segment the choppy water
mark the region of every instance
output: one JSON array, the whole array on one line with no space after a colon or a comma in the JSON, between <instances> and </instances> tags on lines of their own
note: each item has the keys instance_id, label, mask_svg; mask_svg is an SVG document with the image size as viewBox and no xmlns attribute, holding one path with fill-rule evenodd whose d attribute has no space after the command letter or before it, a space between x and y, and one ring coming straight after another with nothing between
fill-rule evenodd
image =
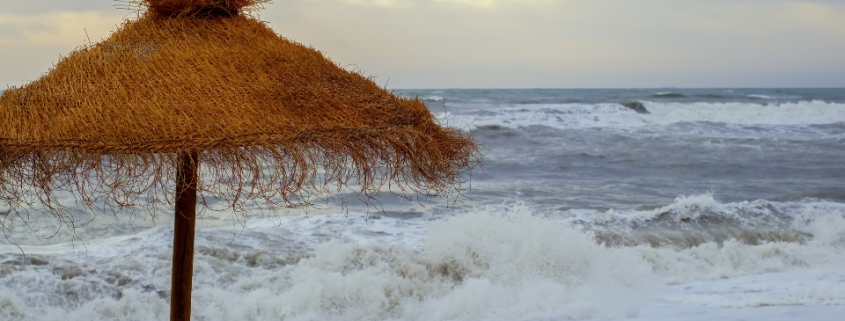
<instances>
[{"instance_id":1,"label":"choppy water","mask_svg":"<svg viewBox=\"0 0 845 321\"><path fill-rule=\"evenodd\" d=\"M207 212L198 231L193 318L200 320L478 320L673 319L703 320L730 317L758 320L825 319L845 312L845 89L699 89L615 90L405 90L398 93L423 98L443 123L471 131L484 150L484 165L472 175L472 189L457 204L435 199L419 203L386 197L379 200L384 211L352 205L347 213L336 207L320 205L309 213L234 220L229 212ZM46 217L13 218L6 222L8 239L0 240L0 320L158 320L167 318L172 230L166 212L155 220L129 215L114 217L80 210L74 214L95 220L74 235L63 232L47 240L57 227ZM649 113L640 113L621 104L639 102Z\"/></svg>"}]
</instances>

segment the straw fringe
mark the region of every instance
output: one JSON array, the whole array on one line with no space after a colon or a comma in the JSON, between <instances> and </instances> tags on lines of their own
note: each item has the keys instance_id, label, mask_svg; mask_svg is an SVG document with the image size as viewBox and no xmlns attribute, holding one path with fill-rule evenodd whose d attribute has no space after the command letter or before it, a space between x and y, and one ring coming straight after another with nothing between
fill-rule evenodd
<instances>
[{"instance_id":1,"label":"straw fringe","mask_svg":"<svg viewBox=\"0 0 845 321\"><path fill-rule=\"evenodd\" d=\"M221 16L232 16L239 15L245 12L252 11L262 8L262 5L271 2L271 0L114 0L123 3L127 9L144 10L161 17L198 17Z\"/></svg>"},{"instance_id":2,"label":"straw fringe","mask_svg":"<svg viewBox=\"0 0 845 321\"><path fill-rule=\"evenodd\" d=\"M307 205L309 199L350 189L369 197L388 186L399 194L438 194L460 186L463 173L481 161L476 146L466 133L439 126L421 101L394 96L366 77L342 69L315 50L279 37L262 23L246 16L168 19L148 13L137 21L128 21L106 41L77 49L57 64L47 75L23 87L8 89L0 99L0 200L8 203L12 212L39 207L72 227L74 221L55 199L58 192L70 192L88 207L100 200L117 208L153 201L169 202L180 152L199 152L202 181L198 182L200 195L222 199L233 208L252 201L265 202L269 207Z\"/></svg>"}]
</instances>

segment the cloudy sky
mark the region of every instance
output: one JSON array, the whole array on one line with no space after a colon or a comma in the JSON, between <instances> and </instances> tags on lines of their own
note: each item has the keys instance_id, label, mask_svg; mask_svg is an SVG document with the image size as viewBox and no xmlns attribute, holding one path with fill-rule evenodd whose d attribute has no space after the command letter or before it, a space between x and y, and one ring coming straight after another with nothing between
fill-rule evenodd
<instances>
[{"instance_id":1,"label":"cloudy sky","mask_svg":"<svg viewBox=\"0 0 845 321\"><path fill-rule=\"evenodd\" d=\"M390 88L551 88L684 87L845 87L845 1L731 0L276 0L258 14L280 34L323 51L334 61L376 77L377 82ZM116 2L109 0L0 0L0 87L25 84L49 69L61 56L90 39L95 41L105 38L122 20L136 17L132 12L115 8Z\"/></svg>"}]
</instances>

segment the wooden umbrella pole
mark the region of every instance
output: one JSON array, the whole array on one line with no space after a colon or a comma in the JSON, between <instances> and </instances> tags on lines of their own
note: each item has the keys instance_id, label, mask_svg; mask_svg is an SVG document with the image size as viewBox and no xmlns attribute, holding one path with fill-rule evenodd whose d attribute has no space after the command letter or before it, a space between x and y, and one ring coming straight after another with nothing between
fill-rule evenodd
<instances>
[{"instance_id":1,"label":"wooden umbrella pole","mask_svg":"<svg viewBox=\"0 0 845 321\"><path fill-rule=\"evenodd\" d=\"M197 195L198 169L198 152L184 152L179 157L176 181L175 219L171 297L171 308L170 321L189 321L191 312L191 302L193 267L195 230Z\"/></svg>"}]
</instances>

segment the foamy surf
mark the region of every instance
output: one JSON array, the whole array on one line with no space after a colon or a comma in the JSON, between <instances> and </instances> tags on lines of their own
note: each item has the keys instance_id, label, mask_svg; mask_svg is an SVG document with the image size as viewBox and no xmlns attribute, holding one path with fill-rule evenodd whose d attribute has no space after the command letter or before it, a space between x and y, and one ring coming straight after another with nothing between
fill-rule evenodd
<instances>
[{"instance_id":1,"label":"foamy surf","mask_svg":"<svg viewBox=\"0 0 845 321\"><path fill-rule=\"evenodd\" d=\"M661 285L643 259L634 252L604 247L596 243L591 234L562 224L552 224L523 207L481 209L442 220L416 219L414 224L426 226L426 235L416 244L397 244L377 242L404 231L397 222L374 236L358 230L353 237L338 232L333 239L315 246L293 242L285 236L284 229L264 228L241 232L229 244L222 238L231 238L233 230L203 229L198 232L198 252L195 275L194 316L200 320L464 320L540 320L554 318L615 318L629 316L659 293ZM18 254L6 254L3 259L4 273L0 279L4 288L13 289L0 297L1 317L25 320L104 320L108 319L145 320L162 319L167 310L167 277L169 273L169 229L158 228L115 241L103 240L108 246L93 244L85 251L74 253L30 254L26 261ZM300 259L289 257L298 250L303 251ZM278 241L279 252L260 250L274 247ZM325 231L319 222L311 228Z\"/></svg>"},{"instance_id":2,"label":"foamy surf","mask_svg":"<svg viewBox=\"0 0 845 321\"><path fill-rule=\"evenodd\" d=\"M713 194L704 194L678 197L673 204L649 210L570 210L563 213L574 223L588 226L594 230L601 242L611 245L636 245L645 244L656 247L666 246L678 248L688 248L712 242L721 246L723 242L731 241L749 244L772 242L798 243L815 242L845 243L843 231L845 227L845 204L814 199L788 202L776 202L765 200L747 201L724 204L715 199Z\"/></svg>"},{"instance_id":3,"label":"foamy surf","mask_svg":"<svg viewBox=\"0 0 845 321\"><path fill-rule=\"evenodd\" d=\"M280 218L280 227L257 224L250 229L208 228L198 230L194 317L199 320L518 320L621 319L636 317L639 311L654 306L699 305L721 307L742 307L758 305L845 305L841 287L804 287L842 281L845 269L845 218L842 213L808 203L793 219L794 227L812 234L803 242L764 242L749 244L734 240L703 243L693 247L602 246L589 224L575 222L571 216L534 210L519 201L451 213L443 216L406 219L355 214L313 217L310 222L300 217ZM71 253L27 246L27 257L3 250L0 283L5 290L0 296L0 320L155 320L167 318L171 229L158 227L129 236L97 240ZM707 204L707 196L696 200L682 199L666 207L694 212L697 208L742 207L734 204ZM802 287L754 285L773 273L772 278L791 277ZM747 290L729 292L736 298L725 300L726 287L743 287ZM646 217L629 219L609 218L618 221L653 220ZM767 287L765 293L754 290L756 286ZM818 276L826 281L812 283Z\"/></svg>"},{"instance_id":4,"label":"foamy surf","mask_svg":"<svg viewBox=\"0 0 845 321\"><path fill-rule=\"evenodd\" d=\"M773 104L762 104L734 102L721 103L705 102L662 102L642 101L643 105L651 114L640 114L633 110L620 104L609 103L593 104L541 104L502 106L495 108L485 107L480 111L465 109L460 112L442 113L438 116L442 122L459 128L480 129L497 127L514 128L533 126L545 126L557 129L579 129L590 128L633 129L657 126L667 126L686 123L710 123L739 126L803 126L845 123L845 104L814 100Z\"/></svg>"}]
</instances>

